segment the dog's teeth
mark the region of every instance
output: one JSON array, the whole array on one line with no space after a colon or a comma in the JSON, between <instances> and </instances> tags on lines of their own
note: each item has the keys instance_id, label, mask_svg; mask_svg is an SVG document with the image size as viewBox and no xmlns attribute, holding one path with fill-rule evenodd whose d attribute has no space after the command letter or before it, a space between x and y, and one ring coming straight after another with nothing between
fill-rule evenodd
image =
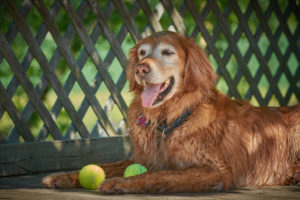
<instances>
[{"instance_id":1,"label":"dog's teeth","mask_svg":"<svg viewBox=\"0 0 300 200\"><path fill-rule=\"evenodd\" d=\"M168 89L168 87L170 83L170 79L169 79L165 82L164 87L164 91L167 87Z\"/></svg>"},{"instance_id":2,"label":"dog's teeth","mask_svg":"<svg viewBox=\"0 0 300 200\"><path fill-rule=\"evenodd\" d=\"M170 81L170 79L168 79L165 83L165 85L169 85Z\"/></svg>"},{"instance_id":3,"label":"dog's teeth","mask_svg":"<svg viewBox=\"0 0 300 200\"><path fill-rule=\"evenodd\" d=\"M143 81L143 85L146 86L147 84L147 83L144 79Z\"/></svg>"}]
</instances>

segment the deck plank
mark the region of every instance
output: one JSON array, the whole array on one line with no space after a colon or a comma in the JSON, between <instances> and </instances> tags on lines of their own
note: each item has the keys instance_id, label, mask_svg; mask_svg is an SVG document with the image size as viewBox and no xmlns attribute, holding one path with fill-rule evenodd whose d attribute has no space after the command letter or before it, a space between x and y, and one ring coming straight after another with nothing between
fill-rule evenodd
<instances>
[{"instance_id":1,"label":"deck plank","mask_svg":"<svg viewBox=\"0 0 300 200\"><path fill-rule=\"evenodd\" d=\"M166 200L186 200L191 199L208 200L219 199L224 200L228 199L233 200L242 200L257 199L266 200L273 199L278 200L283 199L296 200L300 200L300 186L267 187L263 188L246 188L235 190L230 192L214 193L184 194L162 195L135 195L131 194L125 195L102 195L97 191L93 191L82 189L45 189L41 184L41 180L43 176L48 175L44 173L43 174L9 177L0 178L0 199L22 199L26 200L49 199L73 199L71 200L81 199L90 200L88 199L109 200L120 199L125 200L129 199L136 200L140 199L147 200L165 199Z\"/></svg>"}]
</instances>

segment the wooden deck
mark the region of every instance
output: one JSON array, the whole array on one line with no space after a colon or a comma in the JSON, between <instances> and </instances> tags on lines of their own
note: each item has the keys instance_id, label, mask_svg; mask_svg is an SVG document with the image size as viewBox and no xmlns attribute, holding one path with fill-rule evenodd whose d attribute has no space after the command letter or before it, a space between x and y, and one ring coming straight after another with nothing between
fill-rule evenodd
<instances>
[{"instance_id":1,"label":"wooden deck","mask_svg":"<svg viewBox=\"0 0 300 200\"><path fill-rule=\"evenodd\" d=\"M47 174L37 174L39 175L21 176L0 178L0 199L10 200L13 199L32 200L39 199L54 199L58 200L63 199L70 199L74 200L79 199L83 199L87 200L92 199L104 200L109 199L109 200L120 199L134 199L132 200L140 199L151 200L158 199L175 200L198 199L203 200L222 199L238 200L259 199L263 200L278 199L293 200L291 199L300 200L300 186L271 187L263 188L246 188L224 193L189 194L161 195L102 195L97 191L91 191L83 189L65 189L61 190L47 189L43 188L40 183L42 177Z\"/></svg>"}]
</instances>

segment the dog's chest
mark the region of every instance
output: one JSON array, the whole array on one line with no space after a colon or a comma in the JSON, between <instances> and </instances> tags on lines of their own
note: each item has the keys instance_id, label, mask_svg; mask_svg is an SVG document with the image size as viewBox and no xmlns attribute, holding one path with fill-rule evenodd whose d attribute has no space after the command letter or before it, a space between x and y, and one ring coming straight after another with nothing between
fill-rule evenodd
<instances>
[{"instance_id":1,"label":"dog's chest","mask_svg":"<svg viewBox=\"0 0 300 200\"><path fill-rule=\"evenodd\" d=\"M145 164L149 168L153 170L170 169L177 169L184 168L197 165L201 162L201 157L203 157L201 151L200 143L196 141L198 139L196 138L192 140L187 140L181 137L182 128L179 127L167 136L165 135L155 127L153 127L149 124L148 126L135 126L132 131L131 138L133 143L134 149L134 156L136 161Z\"/></svg>"}]
</instances>

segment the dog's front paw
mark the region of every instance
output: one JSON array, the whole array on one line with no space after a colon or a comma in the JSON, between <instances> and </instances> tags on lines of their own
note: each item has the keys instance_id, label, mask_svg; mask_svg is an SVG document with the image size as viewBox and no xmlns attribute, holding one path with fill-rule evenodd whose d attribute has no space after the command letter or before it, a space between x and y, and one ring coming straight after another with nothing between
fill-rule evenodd
<instances>
[{"instance_id":1,"label":"dog's front paw","mask_svg":"<svg viewBox=\"0 0 300 200\"><path fill-rule=\"evenodd\" d=\"M55 177L54 177L50 175L48 176L46 176L42 178L42 185L47 188L53 188L51 189L57 188L56 185Z\"/></svg>"},{"instance_id":2,"label":"dog's front paw","mask_svg":"<svg viewBox=\"0 0 300 200\"><path fill-rule=\"evenodd\" d=\"M60 188L73 188L80 187L80 185L78 179L78 173L76 172L72 173L59 173L51 174L42 178L42 184L47 188L53 188L51 189Z\"/></svg>"},{"instance_id":3,"label":"dog's front paw","mask_svg":"<svg viewBox=\"0 0 300 200\"><path fill-rule=\"evenodd\" d=\"M107 180L100 185L99 187L99 191L103 194L119 194L130 193L129 187L130 189L129 182L128 183L127 179L121 178L114 178L116 179L111 179Z\"/></svg>"}]
</instances>

